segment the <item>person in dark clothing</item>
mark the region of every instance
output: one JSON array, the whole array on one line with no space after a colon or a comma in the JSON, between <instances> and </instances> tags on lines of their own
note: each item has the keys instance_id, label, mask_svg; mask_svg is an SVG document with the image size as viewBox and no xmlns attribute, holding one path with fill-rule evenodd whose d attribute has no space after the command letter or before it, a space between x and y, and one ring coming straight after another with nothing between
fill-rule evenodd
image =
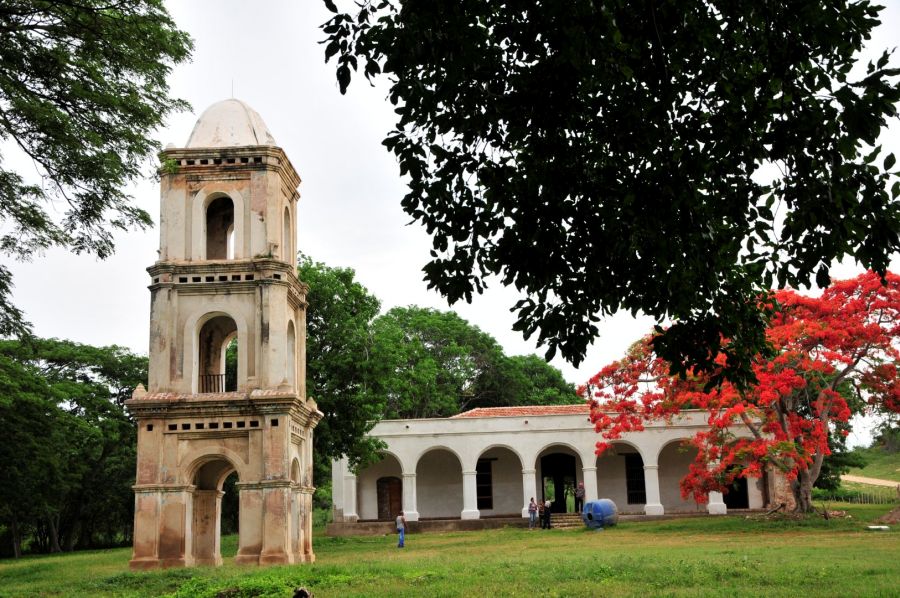
<instances>
[{"instance_id":1,"label":"person in dark clothing","mask_svg":"<svg viewBox=\"0 0 900 598\"><path fill-rule=\"evenodd\" d=\"M544 515L542 521L542 529L551 529L551 509L552 501L547 500L543 503L544 505Z\"/></svg>"},{"instance_id":2,"label":"person in dark clothing","mask_svg":"<svg viewBox=\"0 0 900 598\"><path fill-rule=\"evenodd\" d=\"M580 514L584 506L585 490L583 482L579 482L577 487L574 492L575 504L575 512Z\"/></svg>"}]
</instances>

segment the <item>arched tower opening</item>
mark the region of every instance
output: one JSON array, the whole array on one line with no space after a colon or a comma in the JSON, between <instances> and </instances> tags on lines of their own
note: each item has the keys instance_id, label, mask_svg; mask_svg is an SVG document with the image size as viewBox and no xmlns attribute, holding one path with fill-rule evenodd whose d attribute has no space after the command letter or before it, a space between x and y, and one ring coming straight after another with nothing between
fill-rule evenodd
<instances>
[{"instance_id":1,"label":"arched tower opening","mask_svg":"<svg viewBox=\"0 0 900 598\"><path fill-rule=\"evenodd\" d=\"M223 488L227 479L237 474L234 466L228 461L222 458L217 458L200 465L193 478L194 485L192 511L193 515L191 552L195 563L202 565L222 565L221 546L223 499L226 493Z\"/></svg>"},{"instance_id":2,"label":"arched tower opening","mask_svg":"<svg viewBox=\"0 0 900 598\"><path fill-rule=\"evenodd\" d=\"M235 321L227 315L217 315L207 320L200 329L198 335L198 371L197 388L200 393L208 393L231 392L237 390L239 382L235 373L233 386L227 384L226 370L229 345L234 341L235 346L233 350L236 368L237 354L239 350L237 343L237 327Z\"/></svg>"},{"instance_id":3,"label":"arched tower opening","mask_svg":"<svg viewBox=\"0 0 900 598\"><path fill-rule=\"evenodd\" d=\"M281 251L281 257L283 261L293 264L294 263L293 252L293 239L291 222L290 209L285 206L283 218L283 225Z\"/></svg>"},{"instance_id":4,"label":"arched tower opening","mask_svg":"<svg viewBox=\"0 0 900 598\"><path fill-rule=\"evenodd\" d=\"M221 260L234 258L234 203L229 196L221 196L212 200L208 205L206 211L206 260Z\"/></svg>"},{"instance_id":5,"label":"arched tower opening","mask_svg":"<svg viewBox=\"0 0 900 598\"><path fill-rule=\"evenodd\" d=\"M288 329L286 337L286 349L285 353L286 357L285 371L288 384L291 388L296 388L296 382L297 359L296 346L296 338L295 327L293 321L288 321Z\"/></svg>"}]
</instances>

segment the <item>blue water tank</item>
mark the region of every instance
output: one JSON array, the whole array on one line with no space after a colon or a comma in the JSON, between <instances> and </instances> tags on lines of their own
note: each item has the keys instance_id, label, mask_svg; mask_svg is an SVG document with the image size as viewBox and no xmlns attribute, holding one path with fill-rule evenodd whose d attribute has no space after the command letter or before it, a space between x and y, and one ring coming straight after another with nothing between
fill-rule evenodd
<instances>
[{"instance_id":1,"label":"blue water tank","mask_svg":"<svg viewBox=\"0 0 900 598\"><path fill-rule=\"evenodd\" d=\"M614 502L609 499L598 499L600 500L588 501L584 504L582 515L582 519L584 523L588 528L599 529L616 525L618 521L618 510Z\"/></svg>"}]
</instances>

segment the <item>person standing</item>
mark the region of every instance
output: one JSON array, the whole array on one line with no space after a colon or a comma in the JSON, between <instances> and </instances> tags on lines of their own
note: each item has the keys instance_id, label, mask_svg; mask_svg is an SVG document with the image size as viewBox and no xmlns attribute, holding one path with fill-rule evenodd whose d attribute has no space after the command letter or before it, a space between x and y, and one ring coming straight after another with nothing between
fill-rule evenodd
<instances>
[{"instance_id":1,"label":"person standing","mask_svg":"<svg viewBox=\"0 0 900 598\"><path fill-rule=\"evenodd\" d=\"M551 529L551 508L552 502L548 499L543 504L544 508L544 512L542 522L542 529Z\"/></svg>"},{"instance_id":2,"label":"person standing","mask_svg":"<svg viewBox=\"0 0 900 598\"><path fill-rule=\"evenodd\" d=\"M584 506L585 490L583 482L579 482L577 487L574 492L575 504L575 512L580 514Z\"/></svg>"},{"instance_id":3,"label":"person standing","mask_svg":"<svg viewBox=\"0 0 900 598\"><path fill-rule=\"evenodd\" d=\"M403 548L404 546L406 525L406 521L403 510L399 514L396 518L396 526L399 537L398 544L398 548Z\"/></svg>"},{"instance_id":4,"label":"person standing","mask_svg":"<svg viewBox=\"0 0 900 598\"><path fill-rule=\"evenodd\" d=\"M529 520L529 530L534 529L537 515L538 507L536 503L534 498L532 497L528 506Z\"/></svg>"}]
</instances>

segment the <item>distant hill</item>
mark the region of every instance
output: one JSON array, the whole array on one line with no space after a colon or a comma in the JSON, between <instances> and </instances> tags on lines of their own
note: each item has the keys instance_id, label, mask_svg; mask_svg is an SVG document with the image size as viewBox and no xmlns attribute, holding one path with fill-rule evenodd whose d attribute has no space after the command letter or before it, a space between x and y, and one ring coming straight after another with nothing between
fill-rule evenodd
<instances>
[{"instance_id":1,"label":"distant hill","mask_svg":"<svg viewBox=\"0 0 900 598\"><path fill-rule=\"evenodd\" d=\"M868 463L864 468L854 468L849 471L850 475L866 476L867 477L891 480L900 482L900 452L889 452L879 446L875 446L868 448L859 448L855 450L863 455Z\"/></svg>"}]
</instances>

